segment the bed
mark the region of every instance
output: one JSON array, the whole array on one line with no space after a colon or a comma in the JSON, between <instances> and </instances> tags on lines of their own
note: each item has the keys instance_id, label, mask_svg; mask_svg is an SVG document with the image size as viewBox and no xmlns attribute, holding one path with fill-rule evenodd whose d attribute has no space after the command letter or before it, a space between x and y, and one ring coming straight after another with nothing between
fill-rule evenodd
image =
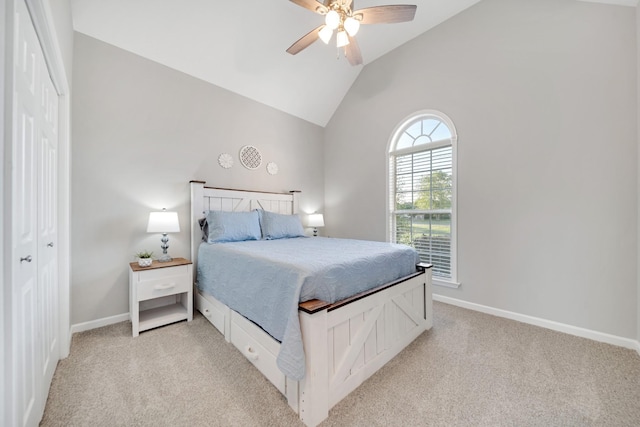
<instances>
[{"instance_id":1,"label":"bed","mask_svg":"<svg viewBox=\"0 0 640 427\"><path fill-rule=\"evenodd\" d=\"M238 312L222 302L228 299L198 284L194 290L196 307L214 327L250 361L285 397L289 405L307 426L315 426L327 418L330 408L352 391L390 360L424 331L432 327L431 266L418 262L408 273L366 290L358 289L359 278L355 279L355 294L323 293L306 295L307 301L299 303L295 294L293 323L299 326L300 355L293 355L303 359L303 373L282 362L282 353L288 353L291 340L281 337L265 326L238 313L247 314L244 307L239 308L231 303ZM224 250L236 251L229 254L218 252L205 256L207 251L218 250L224 245L202 245L201 221L209 211L230 212L253 212L257 209L269 213L288 215L298 213L298 192L272 193L223 189L207 187L203 181L191 181L191 256L195 265L194 272L198 271L198 257L202 257L202 270L207 269L205 259L211 257L223 260L225 255L238 260L243 251L264 245L287 246L289 242L258 242L228 245ZM323 246L327 241L341 239L298 238L302 244ZM379 263L375 260L365 270L375 270ZM208 273L212 277L222 275L221 270L213 270ZM201 282L208 282L205 272L201 271ZM267 246L266 252L277 252L273 246ZM321 294L328 302L312 297Z\"/></svg>"}]
</instances>

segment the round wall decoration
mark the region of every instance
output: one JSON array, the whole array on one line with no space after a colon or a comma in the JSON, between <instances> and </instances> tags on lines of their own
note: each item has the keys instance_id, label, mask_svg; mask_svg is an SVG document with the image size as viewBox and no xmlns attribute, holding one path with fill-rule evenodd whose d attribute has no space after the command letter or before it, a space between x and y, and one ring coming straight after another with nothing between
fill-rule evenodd
<instances>
[{"instance_id":1,"label":"round wall decoration","mask_svg":"<svg viewBox=\"0 0 640 427\"><path fill-rule=\"evenodd\" d=\"M233 165L233 160L232 156L226 153L221 153L218 158L218 162L220 166L226 169L231 168Z\"/></svg>"},{"instance_id":2,"label":"round wall decoration","mask_svg":"<svg viewBox=\"0 0 640 427\"><path fill-rule=\"evenodd\" d=\"M262 163L262 157L260 152L255 146L248 145L241 148L239 156L242 164L245 167L252 170L259 168Z\"/></svg>"},{"instance_id":3,"label":"round wall decoration","mask_svg":"<svg viewBox=\"0 0 640 427\"><path fill-rule=\"evenodd\" d=\"M271 175L275 175L277 174L279 169L277 164L273 162L269 162L267 165L267 172Z\"/></svg>"}]
</instances>

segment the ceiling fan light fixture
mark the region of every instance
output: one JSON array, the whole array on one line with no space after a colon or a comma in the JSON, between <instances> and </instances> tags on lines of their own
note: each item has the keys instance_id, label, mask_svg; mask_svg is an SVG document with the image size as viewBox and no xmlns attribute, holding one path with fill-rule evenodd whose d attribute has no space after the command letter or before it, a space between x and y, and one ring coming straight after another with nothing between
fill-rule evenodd
<instances>
[{"instance_id":1,"label":"ceiling fan light fixture","mask_svg":"<svg viewBox=\"0 0 640 427\"><path fill-rule=\"evenodd\" d=\"M289 0L292 2L308 10L321 15L325 15L324 23L314 28L290 46L286 52L294 56L320 39L327 45L332 38L334 30L336 31L336 43L338 48L344 48L345 56L351 65L355 66L363 64L362 54L356 36L361 24L384 24L406 22L412 21L416 15L417 5L398 4L367 7L362 9L354 10L354 0Z\"/></svg>"},{"instance_id":2,"label":"ceiling fan light fixture","mask_svg":"<svg viewBox=\"0 0 640 427\"><path fill-rule=\"evenodd\" d=\"M319 38L326 44L328 44L333 34L333 30L328 26L325 25L319 32Z\"/></svg>"},{"instance_id":3,"label":"ceiling fan light fixture","mask_svg":"<svg viewBox=\"0 0 640 427\"><path fill-rule=\"evenodd\" d=\"M344 28L348 34L352 37L356 35L358 31L360 26L360 22L356 19L352 17L347 17L344 23Z\"/></svg>"},{"instance_id":4,"label":"ceiling fan light fixture","mask_svg":"<svg viewBox=\"0 0 640 427\"><path fill-rule=\"evenodd\" d=\"M349 44L349 39L346 31L342 30L337 33L337 46L338 48L343 47Z\"/></svg>"}]
</instances>

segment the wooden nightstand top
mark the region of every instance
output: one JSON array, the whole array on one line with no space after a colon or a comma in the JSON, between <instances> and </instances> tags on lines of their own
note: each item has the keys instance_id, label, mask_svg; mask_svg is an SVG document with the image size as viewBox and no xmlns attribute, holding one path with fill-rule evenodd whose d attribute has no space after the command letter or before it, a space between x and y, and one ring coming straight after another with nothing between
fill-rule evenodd
<instances>
[{"instance_id":1,"label":"wooden nightstand top","mask_svg":"<svg viewBox=\"0 0 640 427\"><path fill-rule=\"evenodd\" d=\"M173 258L172 261L167 262L163 262L153 261L151 266L147 267L140 267L138 262L131 262L130 266L133 272L141 271L150 270L161 268L178 266L192 264L191 261L184 258Z\"/></svg>"}]
</instances>

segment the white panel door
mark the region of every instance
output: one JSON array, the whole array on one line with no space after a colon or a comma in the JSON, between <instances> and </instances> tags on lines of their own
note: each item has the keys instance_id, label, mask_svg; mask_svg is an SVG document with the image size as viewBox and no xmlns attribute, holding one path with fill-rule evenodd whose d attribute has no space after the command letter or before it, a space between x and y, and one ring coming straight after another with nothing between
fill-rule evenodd
<instances>
[{"instance_id":1,"label":"white panel door","mask_svg":"<svg viewBox=\"0 0 640 427\"><path fill-rule=\"evenodd\" d=\"M36 170L37 107L38 73L38 41L25 5L22 1L17 1L15 12L14 79L13 166L12 211L13 231L13 256L12 263L13 279L12 342L13 382L14 400L13 404L14 426L33 425L39 421L37 408L40 404L37 382L38 365L37 338L38 319L37 312L37 231L36 199L37 182L34 178Z\"/></svg>"},{"instance_id":2,"label":"white panel door","mask_svg":"<svg viewBox=\"0 0 640 427\"><path fill-rule=\"evenodd\" d=\"M58 98L51 82L41 48L24 0L14 0L14 44L12 168L12 294L11 339L11 426L37 426L42 416L52 376L59 357L58 340L58 311L57 254L56 242L57 234L57 114Z\"/></svg>"},{"instance_id":3,"label":"white panel door","mask_svg":"<svg viewBox=\"0 0 640 427\"><path fill-rule=\"evenodd\" d=\"M44 381L42 389L48 389L56 367L59 353L58 326L59 321L58 308L58 286L57 225L57 171L58 153L57 149L58 137L58 96L45 66L40 69L40 85L39 110L38 161L37 173L38 177L38 207L38 236L37 240L38 250L38 305L41 354L40 373ZM44 57L41 62L44 66Z\"/></svg>"}]
</instances>

